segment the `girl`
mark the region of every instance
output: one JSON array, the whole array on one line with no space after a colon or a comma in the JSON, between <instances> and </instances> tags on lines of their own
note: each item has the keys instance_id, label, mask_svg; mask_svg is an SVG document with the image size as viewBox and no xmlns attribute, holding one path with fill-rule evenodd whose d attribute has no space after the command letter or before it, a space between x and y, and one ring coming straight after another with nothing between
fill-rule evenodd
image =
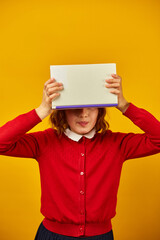
<instances>
[{"instance_id":1,"label":"girl","mask_svg":"<svg viewBox=\"0 0 160 240\"><path fill-rule=\"evenodd\" d=\"M135 106L124 98L122 90L121 77L113 73L113 79L106 80L106 88L109 88L112 93L118 95L118 104L117 109L121 111L125 117L129 118L132 122L142 129L145 133L141 134L113 132L108 129L108 125L104 119L106 113L104 108L88 108L64 110L55 111L51 110L51 102L60 95L60 91L63 90L63 84L56 82L54 78L47 81L44 86L42 102L39 107L17 117L0 128L0 153L9 156L33 158L38 161L41 179L41 212L44 216L44 220L40 225L36 235L35 240L51 240L56 239L65 240L78 239L82 238L86 239L95 240L99 239L113 240L113 236L111 220L115 215L118 188L123 162L128 159L146 156L160 152L160 123L148 112ZM49 115L54 128L50 128L42 131L31 133L26 133L30 130L44 119Z\"/></svg>"}]
</instances>

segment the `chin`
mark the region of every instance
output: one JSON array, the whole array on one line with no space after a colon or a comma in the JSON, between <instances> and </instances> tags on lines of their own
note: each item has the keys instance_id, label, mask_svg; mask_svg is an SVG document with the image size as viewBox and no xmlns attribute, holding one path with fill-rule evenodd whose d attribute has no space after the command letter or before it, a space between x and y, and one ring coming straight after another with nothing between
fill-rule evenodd
<instances>
[{"instance_id":1,"label":"chin","mask_svg":"<svg viewBox=\"0 0 160 240\"><path fill-rule=\"evenodd\" d=\"M77 129L77 133L83 135L88 133L92 130L88 129L82 129L78 131Z\"/></svg>"},{"instance_id":2,"label":"chin","mask_svg":"<svg viewBox=\"0 0 160 240\"><path fill-rule=\"evenodd\" d=\"M82 131L77 134L83 135L87 134L89 131Z\"/></svg>"}]
</instances>

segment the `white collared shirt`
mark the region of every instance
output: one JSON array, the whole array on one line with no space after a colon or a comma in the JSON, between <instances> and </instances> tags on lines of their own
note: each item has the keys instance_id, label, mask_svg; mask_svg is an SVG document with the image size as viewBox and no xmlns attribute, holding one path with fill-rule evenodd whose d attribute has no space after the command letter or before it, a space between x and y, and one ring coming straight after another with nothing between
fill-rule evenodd
<instances>
[{"instance_id":1,"label":"white collared shirt","mask_svg":"<svg viewBox=\"0 0 160 240\"><path fill-rule=\"evenodd\" d=\"M72 131L68 128L67 128L64 133L65 133L66 136L71 139L78 142L84 135L85 137L90 139L93 138L96 132L95 128L94 128L88 133L83 135L79 134L76 133Z\"/></svg>"}]
</instances>

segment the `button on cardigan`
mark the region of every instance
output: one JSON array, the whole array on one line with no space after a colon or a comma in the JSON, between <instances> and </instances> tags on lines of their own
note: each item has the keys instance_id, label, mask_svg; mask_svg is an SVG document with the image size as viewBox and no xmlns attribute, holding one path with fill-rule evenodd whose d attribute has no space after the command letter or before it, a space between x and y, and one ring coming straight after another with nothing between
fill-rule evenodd
<instances>
[{"instance_id":1,"label":"button on cardigan","mask_svg":"<svg viewBox=\"0 0 160 240\"><path fill-rule=\"evenodd\" d=\"M125 160L146 156L160 152L160 123L155 117L145 110L137 107L131 103L124 114L127 117L135 124L145 132L143 133L126 133L114 132L107 130L105 134L97 133L90 139L83 136L77 141L72 140L64 134L58 137L57 131L51 128L42 131L26 133L36 125L41 122L41 120L34 109L27 113L21 115L10 121L0 128L0 154L10 156L32 158L36 159L39 167L41 182L41 212L44 217L43 224L49 230L59 234L76 237L99 235L108 232L112 229L111 220L116 214L117 193L119 184L122 166Z\"/></svg>"}]
</instances>

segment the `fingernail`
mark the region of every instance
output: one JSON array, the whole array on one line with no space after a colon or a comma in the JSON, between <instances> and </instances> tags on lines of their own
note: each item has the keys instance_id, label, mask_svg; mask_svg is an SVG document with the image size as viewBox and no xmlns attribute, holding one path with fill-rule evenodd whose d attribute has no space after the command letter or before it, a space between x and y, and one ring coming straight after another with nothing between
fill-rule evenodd
<instances>
[{"instance_id":1,"label":"fingernail","mask_svg":"<svg viewBox=\"0 0 160 240\"><path fill-rule=\"evenodd\" d=\"M104 81L109 82L110 82L110 79L107 79Z\"/></svg>"}]
</instances>

